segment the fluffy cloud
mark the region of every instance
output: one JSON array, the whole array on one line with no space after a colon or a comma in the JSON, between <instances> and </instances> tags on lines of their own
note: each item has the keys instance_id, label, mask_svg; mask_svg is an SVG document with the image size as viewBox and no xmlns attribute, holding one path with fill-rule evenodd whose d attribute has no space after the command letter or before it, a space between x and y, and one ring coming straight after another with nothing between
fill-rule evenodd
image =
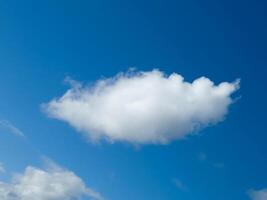
<instances>
[{"instance_id":1,"label":"fluffy cloud","mask_svg":"<svg viewBox=\"0 0 267 200\"><path fill-rule=\"evenodd\" d=\"M185 81L181 75L174 73L169 76L157 70L146 72L134 72L119 74L112 78L99 80L92 86L88 87L76 82L72 82L72 86L63 96L43 105L45 110L51 117L68 122L71 126L75 127L78 131L82 132L92 140L97 140L103 138L112 141L125 141L137 144L144 144L148 143L161 144L165 144L173 140L183 138L188 135L195 133L202 128L216 123L222 120L227 112L229 106L233 101L230 95L239 88L239 82L236 81L232 83L224 82L217 85L207 78L201 77L195 80L191 83Z\"/></svg>"},{"instance_id":2,"label":"fluffy cloud","mask_svg":"<svg viewBox=\"0 0 267 200\"><path fill-rule=\"evenodd\" d=\"M258 190L253 190L249 191L249 196L250 196L252 200L267 200L267 187L266 189Z\"/></svg>"},{"instance_id":3,"label":"fluffy cloud","mask_svg":"<svg viewBox=\"0 0 267 200\"><path fill-rule=\"evenodd\" d=\"M15 175L10 183L0 182L0 199L3 200L63 200L77 200L82 199L83 196L90 199L101 200L103 199L100 194L87 187L81 179L72 172L61 168L54 165L51 169L47 170L43 170L30 166L26 168L24 173Z\"/></svg>"}]
</instances>

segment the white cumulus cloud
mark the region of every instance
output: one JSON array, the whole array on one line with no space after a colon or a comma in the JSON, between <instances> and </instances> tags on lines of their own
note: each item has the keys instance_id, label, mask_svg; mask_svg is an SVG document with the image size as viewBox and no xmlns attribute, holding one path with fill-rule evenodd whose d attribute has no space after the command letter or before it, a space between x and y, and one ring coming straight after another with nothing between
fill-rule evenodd
<instances>
[{"instance_id":1,"label":"white cumulus cloud","mask_svg":"<svg viewBox=\"0 0 267 200\"><path fill-rule=\"evenodd\" d=\"M181 75L174 73L169 76L158 70L153 70L148 72L137 72L121 73L112 78L99 80L92 86L84 86L77 82L72 82L72 86L62 97L53 99L50 103L43 104L45 111L51 117L68 122L71 125L94 141L103 138L109 141L125 141L136 144L145 144L149 143L160 144L165 144L176 139L181 139L190 134L196 133L200 129L216 123L222 120L227 113L229 105L233 102L231 96L239 87L239 80L232 83L224 82L216 85L209 79L205 77L201 77L195 80L191 83L185 81Z\"/></svg>"},{"instance_id":2,"label":"white cumulus cloud","mask_svg":"<svg viewBox=\"0 0 267 200\"><path fill-rule=\"evenodd\" d=\"M0 182L0 199L3 200L67 200L79 200L85 197L96 200L103 200L100 194L87 187L83 181L76 175L72 172L61 168L55 165L53 167L47 170L44 170L30 166L26 168L23 174L16 174L10 183L4 182Z\"/></svg>"},{"instance_id":3,"label":"white cumulus cloud","mask_svg":"<svg viewBox=\"0 0 267 200\"><path fill-rule=\"evenodd\" d=\"M258 190L251 190L249 191L249 195L252 200L267 200L267 187L266 189Z\"/></svg>"}]
</instances>

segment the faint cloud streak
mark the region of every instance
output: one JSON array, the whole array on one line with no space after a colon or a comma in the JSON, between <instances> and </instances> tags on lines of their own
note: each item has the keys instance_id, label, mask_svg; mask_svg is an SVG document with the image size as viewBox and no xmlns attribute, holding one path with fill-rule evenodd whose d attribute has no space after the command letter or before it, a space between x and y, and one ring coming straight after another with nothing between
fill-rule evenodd
<instances>
[{"instance_id":1,"label":"faint cloud streak","mask_svg":"<svg viewBox=\"0 0 267 200\"><path fill-rule=\"evenodd\" d=\"M207 155L208 154L206 154L202 152L201 152L197 154L197 158L200 162L204 162L207 163L213 167L219 169L221 169L225 167L225 164L222 162L218 162L210 161L210 158L209 160Z\"/></svg>"},{"instance_id":2,"label":"faint cloud streak","mask_svg":"<svg viewBox=\"0 0 267 200\"><path fill-rule=\"evenodd\" d=\"M0 173L5 173L5 169L3 163L0 162Z\"/></svg>"},{"instance_id":3,"label":"faint cloud streak","mask_svg":"<svg viewBox=\"0 0 267 200\"><path fill-rule=\"evenodd\" d=\"M20 137L25 137L24 133L18 128L10 122L7 120L0 120L0 126L8 130L13 134Z\"/></svg>"}]
</instances>

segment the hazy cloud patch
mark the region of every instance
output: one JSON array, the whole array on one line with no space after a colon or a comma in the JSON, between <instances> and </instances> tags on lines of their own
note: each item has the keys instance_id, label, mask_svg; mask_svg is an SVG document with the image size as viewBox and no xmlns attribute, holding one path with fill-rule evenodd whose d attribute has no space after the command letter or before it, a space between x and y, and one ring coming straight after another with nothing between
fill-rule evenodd
<instances>
[{"instance_id":1,"label":"hazy cloud patch","mask_svg":"<svg viewBox=\"0 0 267 200\"><path fill-rule=\"evenodd\" d=\"M267 200L267 188L259 190L255 190L253 189L248 192L249 195L252 200Z\"/></svg>"},{"instance_id":2,"label":"hazy cloud patch","mask_svg":"<svg viewBox=\"0 0 267 200\"><path fill-rule=\"evenodd\" d=\"M180 179L175 178L174 180L173 178L173 181L176 187L180 190L185 192L189 191L189 190Z\"/></svg>"},{"instance_id":3,"label":"hazy cloud patch","mask_svg":"<svg viewBox=\"0 0 267 200\"><path fill-rule=\"evenodd\" d=\"M201 161L199 162L207 163L208 165L218 169L223 169L225 167L225 163L223 162L214 161L209 158L208 157L206 153L202 152L201 152L197 154L197 160Z\"/></svg>"}]
</instances>

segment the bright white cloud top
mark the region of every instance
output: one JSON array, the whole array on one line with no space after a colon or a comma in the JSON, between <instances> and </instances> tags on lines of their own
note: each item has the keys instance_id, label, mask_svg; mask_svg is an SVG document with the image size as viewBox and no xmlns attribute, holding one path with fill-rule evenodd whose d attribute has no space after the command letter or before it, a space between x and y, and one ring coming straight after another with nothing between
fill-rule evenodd
<instances>
[{"instance_id":1,"label":"bright white cloud top","mask_svg":"<svg viewBox=\"0 0 267 200\"><path fill-rule=\"evenodd\" d=\"M105 139L112 142L117 141L124 141L136 144L166 144L173 140L185 138L188 135L196 133L200 129L216 123L222 120L227 113L229 105L234 102L231 96L239 87L239 80L232 83L224 82L217 85L207 78L201 77L195 80L191 83L185 81L181 75L174 73L169 76L158 70L154 70L147 72L136 72L122 73L112 78L99 80L92 86L84 86L80 83L74 82L69 90L61 97L53 100L44 106L45 110L51 117L68 122L71 126L75 127L78 131L83 132L89 139L94 140Z\"/></svg>"},{"instance_id":2,"label":"bright white cloud top","mask_svg":"<svg viewBox=\"0 0 267 200\"><path fill-rule=\"evenodd\" d=\"M250 196L252 200L267 200L267 187L266 189L258 190L252 190L249 192L249 196Z\"/></svg>"},{"instance_id":3,"label":"bright white cloud top","mask_svg":"<svg viewBox=\"0 0 267 200\"><path fill-rule=\"evenodd\" d=\"M24 173L15 175L11 183L0 182L0 199L3 200L67 200L78 200L83 198L81 197L88 197L90 199L99 200L103 200L100 194L87 187L83 181L77 176L73 172L66 170L54 165L52 169L47 170L43 170L30 166L26 168Z\"/></svg>"}]
</instances>

